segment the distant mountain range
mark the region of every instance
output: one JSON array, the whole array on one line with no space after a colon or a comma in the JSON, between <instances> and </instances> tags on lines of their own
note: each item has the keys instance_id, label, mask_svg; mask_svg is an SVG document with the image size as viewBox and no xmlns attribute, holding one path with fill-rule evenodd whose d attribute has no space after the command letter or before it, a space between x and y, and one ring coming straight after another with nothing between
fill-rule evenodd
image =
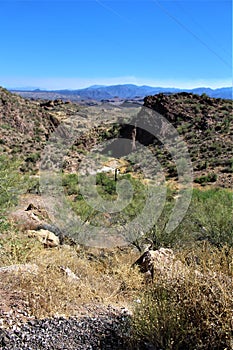
<instances>
[{"instance_id":1,"label":"distant mountain range","mask_svg":"<svg viewBox=\"0 0 233 350\"><path fill-rule=\"evenodd\" d=\"M87 88L75 90L41 90L38 88L33 90L24 88L18 89L9 89L12 91L22 92L22 95L26 97L35 97L30 95L35 93L44 96L44 94L54 94L58 97L64 97L71 98L77 100L109 100L118 98L121 99L127 99L144 98L145 96L158 94L159 93L164 93L168 94L180 92L189 92L194 93L200 95L204 93L210 97L228 99L232 99L232 87L227 87L215 89L207 88L203 87L191 89L168 88L158 87L154 87L143 85L144 86L139 86L131 84L124 84L120 85L105 86L97 85L91 86Z\"/></svg>"}]
</instances>

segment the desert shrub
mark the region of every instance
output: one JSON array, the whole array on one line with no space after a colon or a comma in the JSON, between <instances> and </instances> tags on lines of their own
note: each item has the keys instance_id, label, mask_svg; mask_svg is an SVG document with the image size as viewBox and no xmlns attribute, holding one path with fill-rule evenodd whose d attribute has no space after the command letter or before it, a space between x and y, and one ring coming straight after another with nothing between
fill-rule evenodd
<instances>
[{"instance_id":1,"label":"desert shrub","mask_svg":"<svg viewBox=\"0 0 233 350\"><path fill-rule=\"evenodd\" d=\"M0 237L0 265L5 266L15 264L24 264L30 262L33 257L37 255L42 248L42 244L35 240L36 239L29 238L24 234L18 232L13 225L8 224L7 228L8 232L6 236Z\"/></svg>"},{"instance_id":2,"label":"desert shrub","mask_svg":"<svg viewBox=\"0 0 233 350\"><path fill-rule=\"evenodd\" d=\"M112 124L112 126L107 129L106 127L104 128L100 128L99 133L98 131L98 136L99 140L105 140L112 139L118 136L119 134L119 127L118 123L116 124Z\"/></svg>"},{"instance_id":3,"label":"desert shrub","mask_svg":"<svg viewBox=\"0 0 233 350\"><path fill-rule=\"evenodd\" d=\"M20 164L20 162L16 160L12 160L5 156L1 155L0 158L0 212L3 213L8 208L12 206L17 203L17 199L19 194L25 189L25 179L18 173L18 169Z\"/></svg>"},{"instance_id":4,"label":"desert shrub","mask_svg":"<svg viewBox=\"0 0 233 350\"><path fill-rule=\"evenodd\" d=\"M149 232L145 233L146 237L153 241L155 249L159 249L161 247L169 247L167 248L174 246L177 242L178 238L177 233L176 231L170 232L168 233L166 230L166 226L170 218L175 201L174 199L175 191L170 188L167 188L167 196L165 204L162 212L156 223L153 226ZM181 235L179 235L179 239L181 239Z\"/></svg>"},{"instance_id":5,"label":"desert shrub","mask_svg":"<svg viewBox=\"0 0 233 350\"><path fill-rule=\"evenodd\" d=\"M1 127L3 129L8 130L12 129L12 126L8 124L2 124Z\"/></svg>"},{"instance_id":6,"label":"desert shrub","mask_svg":"<svg viewBox=\"0 0 233 350\"><path fill-rule=\"evenodd\" d=\"M226 160L223 164L227 166L221 170L221 172L228 173L232 173L233 171L233 159L230 159Z\"/></svg>"},{"instance_id":7,"label":"desert shrub","mask_svg":"<svg viewBox=\"0 0 233 350\"><path fill-rule=\"evenodd\" d=\"M110 195L116 194L116 183L113 178L110 177L104 173L98 173L96 176L96 184L100 187L98 188L102 188L103 192L102 193L104 192Z\"/></svg>"},{"instance_id":8,"label":"desert shrub","mask_svg":"<svg viewBox=\"0 0 233 350\"><path fill-rule=\"evenodd\" d=\"M232 194L229 190L217 189L205 190L194 189L191 202L183 220L177 228L171 232L167 232L166 227L173 209L175 201L174 198L174 191L170 190L167 195L167 199L162 213L152 229L146 233L146 236L152 240L155 248L166 247L171 248L184 247L194 243L195 242L206 241L210 242L213 246L220 247L225 245L232 246L233 244L232 195Z\"/></svg>"},{"instance_id":9,"label":"desert shrub","mask_svg":"<svg viewBox=\"0 0 233 350\"><path fill-rule=\"evenodd\" d=\"M207 94L206 93L202 93L201 96L202 99L204 100L208 100L209 98Z\"/></svg>"},{"instance_id":10,"label":"desert shrub","mask_svg":"<svg viewBox=\"0 0 233 350\"><path fill-rule=\"evenodd\" d=\"M201 170L209 168L208 167L208 162L206 161L200 161L195 168L198 170Z\"/></svg>"},{"instance_id":11,"label":"desert shrub","mask_svg":"<svg viewBox=\"0 0 233 350\"><path fill-rule=\"evenodd\" d=\"M177 176L177 170L175 165L171 164L168 166L168 169L169 177L173 177Z\"/></svg>"},{"instance_id":12,"label":"desert shrub","mask_svg":"<svg viewBox=\"0 0 233 350\"><path fill-rule=\"evenodd\" d=\"M31 185L31 179L27 174L27 176L20 174L19 170L21 166L22 162L20 160L14 159L0 154L0 234L6 231L13 229L11 224L8 219L8 214L11 209L18 203L18 199L20 195L27 192Z\"/></svg>"},{"instance_id":13,"label":"desert shrub","mask_svg":"<svg viewBox=\"0 0 233 350\"><path fill-rule=\"evenodd\" d=\"M68 195L78 194L79 193L78 186L78 175L76 174L65 174L62 179L62 185L64 186L65 192Z\"/></svg>"},{"instance_id":14,"label":"desert shrub","mask_svg":"<svg viewBox=\"0 0 233 350\"><path fill-rule=\"evenodd\" d=\"M71 196L70 201L71 205L77 215L78 215L85 221L87 220L92 222L92 224L97 225L103 224L103 222L108 225L116 225L121 224L133 219L139 213L140 213L144 206L146 197L145 187L142 182L138 179L134 179L130 174L121 175L120 174L118 178L119 182L114 181L114 175L108 175L104 173L100 173L96 175L96 190L103 199L111 202L117 200L116 184L123 180L127 180L130 184L132 189L132 193L128 193L133 196L129 199L129 203L122 211L112 214L110 219L111 223L106 223L105 213L99 212L91 207L79 191L75 176L72 178L66 175L63 182L65 189L67 195L77 194L73 199ZM125 199L127 199L128 191L124 192Z\"/></svg>"},{"instance_id":15,"label":"desert shrub","mask_svg":"<svg viewBox=\"0 0 233 350\"><path fill-rule=\"evenodd\" d=\"M186 228L189 224L190 235L194 236L196 240L207 240L214 245L218 247L221 247L226 244L233 246L233 232L232 209L232 194L230 191L216 188L214 189L204 191L196 190L193 191L193 200L186 217Z\"/></svg>"},{"instance_id":16,"label":"desert shrub","mask_svg":"<svg viewBox=\"0 0 233 350\"><path fill-rule=\"evenodd\" d=\"M213 173L210 173L206 175L203 175L194 179L195 184L196 183L203 184L210 182L215 182L217 179L217 174Z\"/></svg>"},{"instance_id":17,"label":"desert shrub","mask_svg":"<svg viewBox=\"0 0 233 350\"><path fill-rule=\"evenodd\" d=\"M232 167L228 166L230 167L226 167L221 170L222 173L233 173L233 167L231 166Z\"/></svg>"}]
</instances>

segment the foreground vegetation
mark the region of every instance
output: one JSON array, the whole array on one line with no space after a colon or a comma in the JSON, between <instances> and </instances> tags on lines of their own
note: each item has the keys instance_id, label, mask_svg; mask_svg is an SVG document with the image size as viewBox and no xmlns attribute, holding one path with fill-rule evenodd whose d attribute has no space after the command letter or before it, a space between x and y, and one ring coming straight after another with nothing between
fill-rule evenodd
<instances>
[{"instance_id":1,"label":"foreground vegetation","mask_svg":"<svg viewBox=\"0 0 233 350\"><path fill-rule=\"evenodd\" d=\"M1 186L0 255L0 267L15 264L35 263L38 268L35 273L16 274L12 272L2 277L2 283L26 300L31 314L38 317L76 314L83 304L103 303L127 307L132 313L129 336L126 342L128 348L141 350L150 344L159 349L233 349L233 302L232 298L233 292L232 280L233 274L233 249L232 234L233 230L231 217L232 207L232 191L222 189L194 190L192 202L183 222L174 232L167 234L164 227L174 203L174 193L171 188L168 192L167 201L163 212L155 226L144 234L153 240L155 248L165 247L172 248L175 254L175 259L179 264L170 265L162 272L157 265L154 280L147 283L137 269L130 267L140 254L134 247L142 247L142 242L133 242L127 247L110 250L85 248L77 245L71 246L63 245L53 249L46 249L37 241L18 229L7 217L7 212L15 204L18 195L32 186L30 179L20 176L17 170L18 164L2 157L0 170ZM74 176L66 175L63 183L66 194L77 210L81 210L80 215L90 215L75 183ZM107 198L115 198L114 181L102 175L98 179L98 184L101 195ZM126 214L132 215L141 206L140 197L143 186L138 180L131 179L139 196L135 195L133 204ZM68 267L76 277L72 278L64 272Z\"/></svg>"},{"instance_id":2,"label":"foreground vegetation","mask_svg":"<svg viewBox=\"0 0 233 350\"><path fill-rule=\"evenodd\" d=\"M146 288L141 295L140 304L135 308L133 322L133 348L137 348L137 344L141 344L140 350L144 342L152 344L159 349L232 349L232 321L233 312L232 289L232 256L233 250L226 247L220 250L212 247L208 244L202 244L198 247L196 246L189 250L184 249L177 255L181 260L186 262L183 272L176 277L170 278L166 276L156 276L154 283Z\"/></svg>"}]
</instances>

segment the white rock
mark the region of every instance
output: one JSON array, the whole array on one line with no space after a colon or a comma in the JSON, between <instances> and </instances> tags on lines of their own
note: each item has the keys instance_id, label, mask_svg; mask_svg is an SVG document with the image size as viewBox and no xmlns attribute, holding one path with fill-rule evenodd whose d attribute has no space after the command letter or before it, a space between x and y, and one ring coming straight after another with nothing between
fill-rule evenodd
<instances>
[{"instance_id":1,"label":"white rock","mask_svg":"<svg viewBox=\"0 0 233 350\"><path fill-rule=\"evenodd\" d=\"M71 282L75 282L81 279L70 269L71 268L61 266L61 269L67 277L68 281Z\"/></svg>"},{"instance_id":2,"label":"white rock","mask_svg":"<svg viewBox=\"0 0 233 350\"><path fill-rule=\"evenodd\" d=\"M39 241L44 244L45 247L49 247L51 248L59 246L60 242L58 237L53 233L47 230L41 229L37 231L35 230L27 230L29 237L34 237L38 238Z\"/></svg>"}]
</instances>

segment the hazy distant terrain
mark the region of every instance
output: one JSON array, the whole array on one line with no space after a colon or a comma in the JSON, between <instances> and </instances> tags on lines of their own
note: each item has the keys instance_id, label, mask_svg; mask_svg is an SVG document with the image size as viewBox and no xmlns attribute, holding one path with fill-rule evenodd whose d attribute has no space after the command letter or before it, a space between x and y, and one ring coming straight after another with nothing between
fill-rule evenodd
<instances>
[{"instance_id":1,"label":"hazy distant terrain","mask_svg":"<svg viewBox=\"0 0 233 350\"><path fill-rule=\"evenodd\" d=\"M34 90L26 91L26 88L16 89L11 89L11 91L19 94L23 97L30 98L56 99L59 98L64 99L68 99L72 101L91 100L101 101L102 100L132 99L139 99L149 95L154 95L160 93L166 93L166 94L182 92L189 92L201 95L201 94L205 93L210 97L228 99L232 99L232 91L231 87L227 87L215 89L207 88L203 87L192 89L165 88L159 87L143 86L139 86L131 84L125 84L123 85L101 86L97 85L88 87L84 89L70 90L52 90L54 91L36 89Z\"/></svg>"}]
</instances>

